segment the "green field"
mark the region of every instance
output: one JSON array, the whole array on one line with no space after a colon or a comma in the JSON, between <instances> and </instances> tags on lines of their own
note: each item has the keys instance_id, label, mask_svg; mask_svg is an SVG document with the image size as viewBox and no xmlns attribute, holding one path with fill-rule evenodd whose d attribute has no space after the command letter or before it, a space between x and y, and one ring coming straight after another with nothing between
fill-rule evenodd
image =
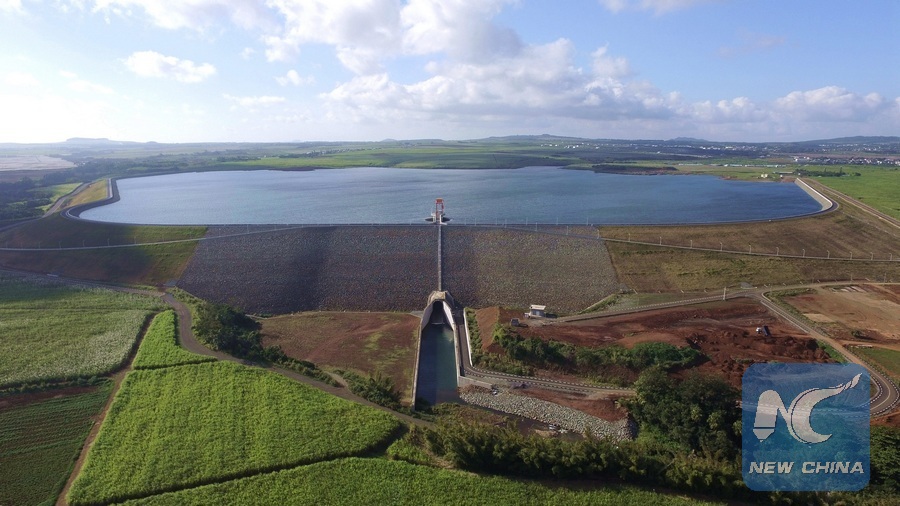
<instances>
[{"instance_id":1,"label":"green field","mask_svg":"<svg viewBox=\"0 0 900 506\"><path fill-rule=\"evenodd\" d=\"M131 351L142 326L149 314L162 308L162 302L155 298L96 288L80 288L61 285L48 279L36 278L25 279L0 274L0 387L19 384L61 380L105 374L121 366Z\"/></svg>"},{"instance_id":2,"label":"green field","mask_svg":"<svg viewBox=\"0 0 900 506\"><path fill-rule=\"evenodd\" d=\"M505 169L539 165L562 166L585 162L581 157L564 155L538 146L499 142L464 141L451 143L440 141L435 142L419 141L411 143L399 143L395 145L373 145L366 147L353 147L325 152L314 152L309 155L295 155L288 157L268 157L229 164L232 168L276 168L280 169L303 168L389 167L411 168Z\"/></svg>"},{"instance_id":3,"label":"green field","mask_svg":"<svg viewBox=\"0 0 900 506\"><path fill-rule=\"evenodd\" d=\"M41 210L46 211L60 198L74 191L79 185L79 183L69 183L65 184L61 184L43 188L40 190L50 193L51 203L41 207Z\"/></svg>"},{"instance_id":4,"label":"green field","mask_svg":"<svg viewBox=\"0 0 900 506\"><path fill-rule=\"evenodd\" d=\"M882 348L871 348L853 347L851 351L855 354L878 366L892 377L895 382L900 382L900 351Z\"/></svg>"},{"instance_id":5,"label":"green field","mask_svg":"<svg viewBox=\"0 0 900 506\"><path fill-rule=\"evenodd\" d=\"M172 366L207 362L216 360L215 358L196 354L186 351L178 345L176 313L170 310L157 315L148 328L143 339L132 365L134 369L153 369Z\"/></svg>"},{"instance_id":6,"label":"green field","mask_svg":"<svg viewBox=\"0 0 900 506\"><path fill-rule=\"evenodd\" d=\"M860 176L826 177L819 177L811 178L820 183L861 201L895 218L900 220L900 171L896 168L880 168L853 166L843 167L845 173L859 173ZM837 168L831 167L829 171L837 171ZM822 167L814 167L818 170L822 170Z\"/></svg>"},{"instance_id":7,"label":"green field","mask_svg":"<svg viewBox=\"0 0 900 506\"><path fill-rule=\"evenodd\" d=\"M90 388L87 392L64 396L0 409L0 487L0 504L11 506L18 505L53 504L66 481L87 435L93 423L92 418L101 410L109 396L112 386L111 382L105 381L102 386Z\"/></svg>"},{"instance_id":8,"label":"green field","mask_svg":"<svg viewBox=\"0 0 900 506\"><path fill-rule=\"evenodd\" d=\"M154 497L127 504L156 505L256 504L310 505L344 505L355 504L392 505L461 505L465 504L518 505L604 505L627 506L712 504L697 500L622 487L612 487L599 490L574 490L496 477L489 477L380 459L365 459L351 458L322 463Z\"/></svg>"},{"instance_id":9,"label":"green field","mask_svg":"<svg viewBox=\"0 0 900 506\"><path fill-rule=\"evenodd\" d=\"M93 504L139 497L342 457L364 454L387 442L399 427L399 421L391 415L329 395L270 372L226 362L217 362L131 372L125 380L80 474L69 493L69 504Z\"/></svg>"}]
</instances>

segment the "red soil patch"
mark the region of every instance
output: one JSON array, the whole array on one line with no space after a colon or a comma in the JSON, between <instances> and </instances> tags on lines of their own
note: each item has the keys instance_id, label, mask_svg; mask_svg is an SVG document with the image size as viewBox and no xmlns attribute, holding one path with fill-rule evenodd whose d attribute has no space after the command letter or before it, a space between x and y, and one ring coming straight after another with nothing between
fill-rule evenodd
<instances>
[{"instance_id":1,"label":"red soil patch","mask_svg":"<svg viewBox=\"0 0 900 506\"><path fill-rule=\"evenodd\" d=\"M629 348L640 342L664 342L678 346L693 346L710 359L693 369L718 375L739 388L743 373L750 364L773 361L786 362L830 362L828 355L801 331L770 313L764 306L750 299L738 299L704 304L655 310L574 322L524 327L515 330L524 337L536 337L590 347L606 346L614 344ZM772 337L765 337L756 333L756 327L769 326ZM637 376L631 371L623 370L621 375L632 380ZM540 376L561 377L557 372L541 371ZM500 321L505 321L503 311L499 311ZM503 352L495 346L490 351Z\"/></svg>"},{"instance_id":2,"label":"red soil patch","mask_svg":"<svg viewBox=\"0 0 900 506\"><path fill-rule=\"evenodd\" d=\"M891 414L887 416L877 418L872 420L872 426L884 426L896 428L900 428L900 411L896 411Z\"/></svg>"},{"instance_id":3,"label":"red soil patch","mask_svg":"<svg viewBox=\"0 0 900 506\"><path fill-rule=\"evenodd\" d=\"M310 361L318 365L352 370L370 375L378 373L391 377L395 385L407 398L412 390L412 375L415 365L415 357L420 320L413 315L400 313L359 313L315 312L269 318L262 321L263 346L279 345L289 357Z\"/></svg>"}]
</instances>

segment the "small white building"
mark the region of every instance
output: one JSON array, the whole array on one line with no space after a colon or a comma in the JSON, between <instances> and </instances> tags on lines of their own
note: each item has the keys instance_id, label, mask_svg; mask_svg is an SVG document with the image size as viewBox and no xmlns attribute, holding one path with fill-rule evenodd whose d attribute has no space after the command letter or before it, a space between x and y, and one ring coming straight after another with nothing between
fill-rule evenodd
<instances>
[{"instance_id":1,"label":"small white building","mask_svg":"<svg viewBox=\"0 0 900 506\"><path fill-rule=\"evenodd\" d=\"M531 305L528 313L526 313L526 317L531 318L542 318L546 317L546 305Z\"/></svg>"}]
</instances>

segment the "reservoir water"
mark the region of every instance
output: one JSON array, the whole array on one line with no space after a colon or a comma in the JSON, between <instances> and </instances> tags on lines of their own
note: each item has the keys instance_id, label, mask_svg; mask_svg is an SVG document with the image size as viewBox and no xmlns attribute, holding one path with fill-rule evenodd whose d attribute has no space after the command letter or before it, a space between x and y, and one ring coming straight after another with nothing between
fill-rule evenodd
<instances>
[{"instance_id":1,"label":"reservoir water","mask_svg":"<svg viewBox=\"0 0 900 506\"><path fill-rule=\"evenodd\" d=\"M706 175L616 175L550 167L480 170L360 168L302 171L241 171L186 173L118 180L120 201L83 212L81 217L96 221L144 224L387 224L423 223L438 196L445 200L452 223L507 224L657 224L708 223L765 220L798 216L818 212L822 207L797 185L785 183L734 181Z\"/></svg>"}]
</instances>

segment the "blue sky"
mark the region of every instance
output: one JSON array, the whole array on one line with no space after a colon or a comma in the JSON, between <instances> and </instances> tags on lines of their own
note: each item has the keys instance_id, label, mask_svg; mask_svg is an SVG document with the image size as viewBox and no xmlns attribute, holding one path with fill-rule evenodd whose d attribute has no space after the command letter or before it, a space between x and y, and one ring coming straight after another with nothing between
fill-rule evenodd
<instances>
[{"instance_id":1,"label":"blue sky","mask_svg":"<svg viewBox=\"0 0 900 506\"><path fill-rule=\"evenodd\" d=\"M0 142L54 142L75 136L158 142L365 140L429 138L466 139L517 134L551 134L598 138L664 139L685 136L722 141L790 141L858 135L900 135L900 1L780 0L97 0L0 0Z\"/></svg>"}]
</instances>

